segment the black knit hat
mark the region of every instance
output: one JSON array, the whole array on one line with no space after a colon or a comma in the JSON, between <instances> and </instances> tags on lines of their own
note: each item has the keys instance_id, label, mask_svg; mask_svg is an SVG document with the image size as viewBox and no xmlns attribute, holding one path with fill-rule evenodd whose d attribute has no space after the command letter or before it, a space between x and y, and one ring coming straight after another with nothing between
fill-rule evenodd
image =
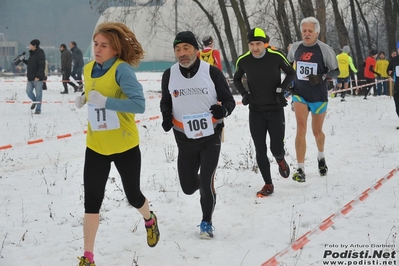
<instances>
[{"instance_id":1,"label":"black knit hat","mask_svg":"<svg viewBox=\"0 0 399 266\"><path fill-rule=\"evenodd\" d=\"M260 41L266 43L267 43L266 35L264 31L260 28L255 28L251 29L247 36L248 42L249 43L253 41Z\"/></svg>"},{"instance_id":2,"label":"black knit hat","mask_svg":"<svg viewBox=\"0 0 399 266\"><path fill-rule=\"evenodd\" d=\"M173 43L173 48L178 44L183 43L187 43L192 45L195 49L199 50L199 47L196 39L194 35L191 31L182 31L184 32L180 32L177 34Z\"/></svg>"},{"instance_id":3,"label":"black knit hat","mask_svg":"<svg viewBox=\"0 0 399 266\"><path fill-rule=\"evenodd\" d=\"M39 47L40 43L41 42L37 39L33 39L30 43L32 45L36 47Z\"/></svg>"},{"instance_id":4,"label":"black knit hat","mask_svg":"<svg viewBox=\"0 0 399 266\"><path fill-rule=\"evenodd\" d=\"M208 46L213 43L213 38L210 36L205 36L202 40L204 46Z\"/></svg>"},{"instance_id":5,"label":"black knit hat","mask_svg":"<svg viewBox=\"0 0 399 266\"><path fill-rule=\"evenodd\" d=\"M377 51L373 49L373 50L370 51L370 55L373 56L378 54L378 52Z\"/></svg>"}]
</instances>

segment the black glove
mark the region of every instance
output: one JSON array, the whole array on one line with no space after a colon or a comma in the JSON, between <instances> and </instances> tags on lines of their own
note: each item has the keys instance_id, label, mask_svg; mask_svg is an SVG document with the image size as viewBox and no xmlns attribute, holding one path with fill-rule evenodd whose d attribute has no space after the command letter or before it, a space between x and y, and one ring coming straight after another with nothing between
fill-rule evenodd
<instances>
[{"instance_id":1,"label":"black glove","mask_svg":"<svg viewBox=\"0 0 399 266\"><path fill-rule=\"evenodd\" d=\"M312 85L316 85L322 82L323 80L322 75L320 74L317 75L311 74L307 76L309 79L310 84Z\"/></svg>"},{"instance_id":2,"label":"black glove","mask_svg":"<svg viewBox=\"0 0 399 266\"><path fill-rule=\"evenodd\" d=\"M276 88L276 102L284 107L288 104L287 101L284 96L284 91L281 87L277 87L279 88Z\"/></svg>"},{"instance_id":3,"label":"black glove","mask_svg":"<svg viewBox=\"0 0 399 266\"><path fill-rule=\"evenodd\" d=\"M225 117L226 117L227 113L227 109L221 105L215 104L216 105L212 105L209 110L210 110L212 114L215 119L221 119Z\"/></svg>"},{"instance_id":4,"label":"black glove","mask_svg":"<svg viewBox=\"0 0 399 266\"><path fill-rule=\"evenodd\" d=\"M381 78L381 74L380 73L376 73L377 77L380 78Z\"/></svg>"},{"instance_id":5,"label":"black glove","mask_svg":"<svg viewBox=\"0 0 399 266\"><path fill-rule=\"evenodd\" d=\"M242 99L242 104L245 106L249 104L250 102L251 104L251 95L247 93L247 94L244 95Z\"/></svg>"},{"instance_id":6,"label":"black glove","mask_svg":"<svg viewBox=\"0 0 399 266\"><path fill-rule=\"evenodd\" d=\"M173 126L172 117L173 119L173 117L171 113L163 113L163 119L162 126L165 132L166 132L170 131Z\"/></svg>"}]
</instances>

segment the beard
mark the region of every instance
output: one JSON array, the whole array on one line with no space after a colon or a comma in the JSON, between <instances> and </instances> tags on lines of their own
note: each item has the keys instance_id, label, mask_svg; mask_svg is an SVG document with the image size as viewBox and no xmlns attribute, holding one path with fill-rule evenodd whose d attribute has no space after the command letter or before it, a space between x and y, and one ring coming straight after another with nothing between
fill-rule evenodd
<instances>
[{"instance_id":1,"label":"beard","mask_svg":"<svg viewBox=\"0 0 399 266\"><path fill-rule=\"evenodd\" d=\"M193 65L193 64L196 60L197 57L196 56L192 58L184 57L181 59L185 58L183 59L189 59L189 61L181 62L179 59L179 65L185 68L188 68Z\"/></svg>"}]
</instances>

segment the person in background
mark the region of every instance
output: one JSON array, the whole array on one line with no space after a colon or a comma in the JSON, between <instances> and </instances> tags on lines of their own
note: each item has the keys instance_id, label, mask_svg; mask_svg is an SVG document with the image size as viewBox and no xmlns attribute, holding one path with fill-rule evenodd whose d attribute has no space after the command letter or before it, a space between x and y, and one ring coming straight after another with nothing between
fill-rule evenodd
<instances>
[{"instance_id":1,"label":"person in background","mask_svg":"<svg viewBox=\"0 0 399 266\"><path fill-rule=\"evenodd\" d=\"M265 43L264 44L264 48L270 48L274 50L278 50L277 49L275 46L271 46L270 43L270 36L268 35L266 35Z\"/></svg>"},{"instance_id":2,"label":"person in background","mask_svg":"<svg viewBox=\"0 0 399 266\"><path fill-rule=\"evenodd\" d=\"M397 56L397 51L395 50L394 49L391 53L391 58L389 59L392 59Z\"/></svg>"},{"instance_id":3,"label":"person in background","mask_svg":"<svg viewBox=\"0 0 399 266\"><path fill-rule=\"evenodd\" d=\"M84 65L83 56L82 52L77 46L76 42L72 41L69 46L72 54L72 58L73 68L71 74L72 78L80 85L75 89L75 92L79 92L83 90L82 70Z\"/></svg>"},{"instance_id":4,"label":"person in background","mask_svg":"<svg viewBox=\"0 0 399 266\"><path fill-rule=\"evenodd\" d=\"M47 60L45 60L45 68L44 72L45 76L43 82L43 90L47 90L47 81L49 69L49 65Z\"/></svg>"},{"instance_id":5,"label":"person in background","mask_svg":"<svg viewBox=\"0 0 399 266\"><path fill-rule=\"evenodd\" d=\"M88 109L88 130L86 140L86 149L83 178L84 182L84 205L85 211L83 224L84 240L84 253L80 260L79 266L95 266L94 257L94 246L96 234L99 226L99 216L112 161L120 175L127 200L142 215L147 233L147 245L155 248L160 238L157 217L150 209L148 200L140 190L141 155L139 145L139 132L135 123L135 114L145 112L145 100L142 86L138 81L133 66L137 66L144 55L144 51L141 45L137 40L135 35L125 24L114 22L106 22L98 25L93 36L95 60L88 63L84 69L86 87L83 95L77 97L75 101L76 108L82 108L87 101Z\"/></svg>"},{"instance_id":6,"label":"person in background","mask_svg":"<svg viewBox=\"0 0 399 266\"><path fill-rule=\"evenodd\" d=\"M350 50L349 46L344 46L341 53L336 56L337 58L340 73L337 78L337 88L339 91L342 87L343 84L344 91L345 90L347 90L350 79L350 70L352 70L355 74L356 76L357 70L355 66L354 67L353 61L351 56L349 56ZM345 91L341 92L341 102L344 102L345 100L346 91Z\"/></svg>"},{"instance_id":7,"label":"person in background","mask_svg":"<svg viewBox=\"0 0 399 266\"><path fill-rule=\"evenodd\" d=\"M243 105L249 105L249 128L256 152L256 158L264 183L262 189L256 193L257 197L266 197L274 193L274 187L271 176L270 165L269 159L267 155L267 148L266 137L269 133L270 141L270 149L278 165L280 175L284 178L288 178L290 174L290 169L285 159L284 141L285 133L285 120L284 107L288 104L283 94L288 88L295 77L295 71L290 64L283 53L270 47L264 48L268 42L266 34L261 28L252 28L248 34L248 42L249 52L239 56L236 62L236 70L233 80L235 86L242 96L242 101ZM242 79L246 75L248 86L248 92L245 88ZM283 82L281 79L281 70L286 74Z\"/></svg>"},{"instance_id":8,"label":"person in background","mask_svg":"<svg viewBox=\"0 0 399 266\"><path fill-rule=\"evenodd\" d=\"M394 88L393 97L395 105L396 112L398 117L399 117L399 58L397 55L390 60L387 70L388 74L392 77L394 84ZM397 49L399 53L399 42L397 42ZM397 126L396 129L399 130L399 126Z\"/></svg>"},{"instance_id":9,"label":"person in background","mask_svg":"<svg viewBox=\"0 0 399 266\"><path fill-rule=\"evenodd\" d=\"M31 110L35 110L34 114L41 114L42 99L43 81L45 78L45 63L46 59L44 51L40 47L40 42L38 39L34 39L30 42L29 51L29 59L23 59L23 61L27 66L27 82L26 91L27 95L33 102L30 108ZM32 91L35 90L35 93Z\"/></svg>"},{"instance_id":10,"label":"person in background","mask_svg":"<svg viewBox=\"0 0 399 266\"><path fill-rule=\"evenodd\" d=\"M392 96L393 96L394 84L392 77L389 81L389 95ZM395 58L397 55L397 51L395 50L394 49L391 53L390 60L389 59L390 63L394 57Z\"/></svg>"},{"instance_id":11,"label":"person in background","mask_svg":"<svg viewBox=\"0 0 399 266\"><path fill-rule=\"evenodd\" d=\"M65 90L59 93L64 94L68 94L68 84L72 86L76 92L78 88L78 86L72 82L71 82L69 78L70 76L72 65L72 57L71 53L67 49L65 44L61 44L59 48L60 49L61 57L61 64L62 82L64 89Z\"/></svg>"},{"instance_id":12,"label":"person in background","mask_svg":"<svg viewBox=\"0 0 399 266\"><path fill-rule=\"evenodd\" d=\"M232 113L235 107L235 102L225 78L221 70L199 59L197 55L199 49L197 41L192 31L184 31L177 34L173 43L174 51L177 63L165 70L162 76L162 97L160 103L160 108L163 117L162 128L168 133L172 128L178 148L177 168L181 187L185 194L190 195L194 193L199 189L200 193L200 203L202 211L202 219L200 225L200 239L212 239L214 230L212 218L216 203L216 193L214 187L214 179L220 154L221 144L221 133L224 126L223 119Z\"/></svg>"},{"instance_id":13,"label":"person in background","mask_svg":"<svg viewBox=\"0 0 399 266\"><path fill-rule=\"evenodd\" d=\"M323 125L326 115L328 103L328 89L327 78L336 78L339 74L339 70L336 55L332 48L318 39L320 28L320 23L315 17L308 17L301 20L300 27L302 35L302 40L292 44L287 57L290 62L295 63L296 75L294 82L292 99L294 103L294 109L297 125L297 131L295 140L295 144L298 167L292 178L298 182L306 182L305 165L306 143L306 136L309 112L311 113L312 122L311 122L313 134L316 142L318 152L317 157L319 176L326 176L328 172L324 151L325 145L325 135L323 132Z\"/></svg>"},{"instance_id":14,"label":"person in background","mask_svg":"<svg viewBox=\"0 0 399 266\"><path fill-rule=\"evenodd\" d=\"M202 40L204 47L201 51L198 52L198 57L202 60L222 70L222 64L221 60L220 53L219 51L213 48L214 44L213 42L213 38L211 36L207 36L202 39Z\"/></svg>"},{"instance_id":15,"label":"person in background","mask_svg":"<svg viewBox=\"0 0 399 266\"><path fill-rule=\"evenodd\" d=\"M385 58L385 54L382 50L379 55L379 59L376 62L375 70L379 75L377 78L377 95L379 96L384 95L388 95L388 80L389 76L387 70L389 63L389 61Z\"/></svg>"},{"instance_id":16,"label":"person in background","mask_svg":"<svg viewBox=\"0 0 399 266\"><path fill-rule=\"evenodd\" d=\"M366 80L366 84L370 84L367 88L364 98L366 100L372 88L373 88L374 92L373 96L377 96L376 85L375 78L377 77L375 76L380 77L381 75L375 71L376 59L378 52L375 50L370 50L369 55L366 59L364 63L364 76Z\"/></svg>"}]
</instances>

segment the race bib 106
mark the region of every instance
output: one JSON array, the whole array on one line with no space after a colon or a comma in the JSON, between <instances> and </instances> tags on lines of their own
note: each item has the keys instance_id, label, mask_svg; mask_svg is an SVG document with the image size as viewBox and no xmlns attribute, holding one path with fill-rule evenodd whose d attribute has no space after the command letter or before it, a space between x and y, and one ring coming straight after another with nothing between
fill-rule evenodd
<instances>
[{"instance_id":1,"label":"race bib 106","mask_svg":"<svg viewBox=\"0 0 399 266\"><path fill-rule=\"evenodd\" d=\"M212 115L207 112L205 113L193 114L183 115L182 119L184 127L184 131L187 137L192 139L196 139L208 136L214 134L214 130L212 120Z\"/></svg>"}]
</instances>

